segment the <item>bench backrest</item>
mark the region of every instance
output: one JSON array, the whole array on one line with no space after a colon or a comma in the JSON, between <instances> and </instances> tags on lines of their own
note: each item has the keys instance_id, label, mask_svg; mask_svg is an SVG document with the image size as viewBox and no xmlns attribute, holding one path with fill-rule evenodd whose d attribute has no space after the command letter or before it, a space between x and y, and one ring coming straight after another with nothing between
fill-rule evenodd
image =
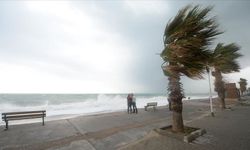
<instances>
[{"instance_id":1,"label":"bench backrest","mask_svg":"<svg viewBox=\"0 0 250 150\"><path fill-rule=\"evenodd\" d=\"M44 110L40 110L42 111L33 111L17 112L12 112L2 113L2 120L14 120L25 119L34 118L38 118L45 117L46 115L46 111Z\"/></svg>"},{"instance_id":2,"label":"bench backrest","mask_svg":"<svg viewBox=\"0 0 250 150\"><path fill-rule=\"evenodd\" d=\"M151 103L147 103L147 106L157 106L157 102L149 102Z\"/></svg>"}]
</instances>

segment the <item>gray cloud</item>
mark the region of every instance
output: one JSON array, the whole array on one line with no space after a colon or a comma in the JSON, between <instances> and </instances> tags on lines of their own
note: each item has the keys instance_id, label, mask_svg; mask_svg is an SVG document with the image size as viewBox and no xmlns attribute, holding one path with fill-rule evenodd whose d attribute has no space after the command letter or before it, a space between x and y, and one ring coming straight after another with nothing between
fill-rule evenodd
<instances>
[{"instance_id":1,"label":"gray cloud","mask_svg":"<svg viewBox=\"0 0 250 150\"><path fill-rule=\"evenodd\" d=\"M165 26L169 19L175 16L179 9L186 5L191 3L196 4L200 4L204 6L213 5L215 6L211 16L216 15L220 24L222 29L226 31L223 35L219 36L214 43L223 42L227 43L236 42L242 47L241 51L245 56L239 61L243 68L249 66L249 46L250 32L248 29L250 18L248 15L250 10L250 2L246 1L161 1L157 1L157 6L162 6L166 11L155 12L148 10L151 7L139 8L138 5L132 9L122 1L83 1L71 1L70 7L86 12L89 17L97 24L106 30L106 33L114 33L118 36L124 45L129 47L128 53L131 53L131 58L122 73L127 78L123 78L128 85L128 87L121 87L125 92L130 91L129 87L138 86L143 87L135 92L166 92L167 78L164 77L160 67L162 62L161 57L156 54L161 52L163 48L162 37ZM67 78L76 78L87 77L100 72L78 61L73 58L69 59L59 55L51 54L56 49L58 54L66 45L76 45L80 42L83 46L84 40L71 38L63 33L60 24L64 24L61 19L56 20L52 17L48 16L37 16L37 14L29 12L22 7L22 3L10 2L12 3L0 2L4 5L0 5L0 17L2 21L0 24L0 32L2 33L0 37L0 57L2 62L9 62L21 65L30 65L39 69ZM182 78L183 84L187 92L208 92L207 80L195 81L186 78ZM56 67L48 68L45 67L52 63ZM117 53L121 55L125 55L123 50L122 54L117 48ZM96 39L97 44L102 39ZM39 63L46 64L39 67ZM79 18L79 21L84 21ZM115 75L116 70L113 70ZM191 85L194 88L190 89Z\"/></svg>"}]
</instances>

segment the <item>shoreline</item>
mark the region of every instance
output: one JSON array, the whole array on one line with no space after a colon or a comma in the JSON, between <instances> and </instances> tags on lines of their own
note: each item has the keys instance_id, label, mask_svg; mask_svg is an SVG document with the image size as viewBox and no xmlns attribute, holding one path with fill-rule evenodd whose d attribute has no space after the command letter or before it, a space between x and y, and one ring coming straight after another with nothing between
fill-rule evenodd
<instances>
[{"instance_id":1,"label":"shoreline","mask_svg":"<svg viewBox=\"0 0 250 150\"><path fill-rule=\"evenodd\" d=\"M120 109L122 110L105 111L93 112L89 113L73 114L60 114L56 115L48 116L45 117L45 123L48 122L54 121L58 121L62 120L71 119L79 117L88 117L95 116L112 115L124 113L127 113L127 110L125 109ZM39 123L41 122L41 118L38 118L34 119L29 119L13 121L10 122L10 125L17 125L30 124ZM195 101L209 103L209 99L208 98L205 98L201 99L183 99L184 109L185 107L185 103L190 103L190 102L194 103ZM168 106L168 102L166 101L167 104L165 105L158 106L156 107L160 108ZM0 126L6 125L5 124L5 122L1 120L0 122ZM144 111L144 108L138 108L138 111ZM218 98L213 98L213 100L216 100Z\"/></svg>"}]
</instances>

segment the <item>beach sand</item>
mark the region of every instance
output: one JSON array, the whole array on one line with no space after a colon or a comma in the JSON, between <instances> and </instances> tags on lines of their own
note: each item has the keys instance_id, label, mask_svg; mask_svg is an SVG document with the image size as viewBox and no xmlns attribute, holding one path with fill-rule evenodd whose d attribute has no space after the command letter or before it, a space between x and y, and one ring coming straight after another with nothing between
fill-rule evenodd
<instances>
[{"instance_id":1,"label":"beach sand","mask_svg":"<svg viewBox=\"0 0 250 150\"><path fill-rule=\"evenodd\" d=\"M98 150L127 149L160 149L168 145L176 145L177 147L188 149L197 148L201 148L200 144L191 145L178 141L177 142L172 139L165 139L168 137L160 137L151 132L153 129L162 127L171 124L171 112L169 112L167 106L160 106L155 112L151 110L147 111L140 109L138 114L127 114L125 111L91 115L58 120L54 121L47 121L44 127L39 123L16 125L10 125L9 130L4 132L4 126L1 126L0 137L0 150L17 149L34 150L38 149L61 150L72 149L76 150L87 149L93 150L98 149ZM201 120L209 116L210 118L209 105L209 100L191 100L189 101L184 101L184 105L183 116L185 124L191 124L194 122L201 122ZM216 112L216 116L225 112L235 112L233 111L220 111L218 100L214 100L214 107ZM230 101L230 107L234 108L236 101ZM147 138L152 145L145 143ZM199 127L199 124L194 124L194 126ZM167 143L162 141L173 141ZM162 145L159 147L155 146L157 145Z\"/></svg>"}]
</instances>

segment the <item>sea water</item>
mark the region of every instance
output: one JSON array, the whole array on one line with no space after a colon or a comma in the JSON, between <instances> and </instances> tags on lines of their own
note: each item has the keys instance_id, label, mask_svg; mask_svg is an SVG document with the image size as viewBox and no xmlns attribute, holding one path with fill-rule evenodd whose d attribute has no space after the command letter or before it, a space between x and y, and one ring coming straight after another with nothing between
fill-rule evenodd
<instances>
[{"instance_id":1,"label":"sea water","mask_svg":"<svg viewBox=\"0 0 250 150\"><path fill-rule=\"evenodd\" d=\"M86 115L91 114L95 114L108 112L121 111L125 111L127 108L127 94L0 94L0 113L7 112L25 111L46 110L46 114L48 117L65 116ZM143 108L147 102L157 102L159 106L168 105L167 94L135 94L137 107L139 108ZM189 96L191 99L208 99L209 95L207 94L186 94L186 98L183 100L187 100ZM1 124L4 122L0 122Z\"/></svg>"}]
</instances>

